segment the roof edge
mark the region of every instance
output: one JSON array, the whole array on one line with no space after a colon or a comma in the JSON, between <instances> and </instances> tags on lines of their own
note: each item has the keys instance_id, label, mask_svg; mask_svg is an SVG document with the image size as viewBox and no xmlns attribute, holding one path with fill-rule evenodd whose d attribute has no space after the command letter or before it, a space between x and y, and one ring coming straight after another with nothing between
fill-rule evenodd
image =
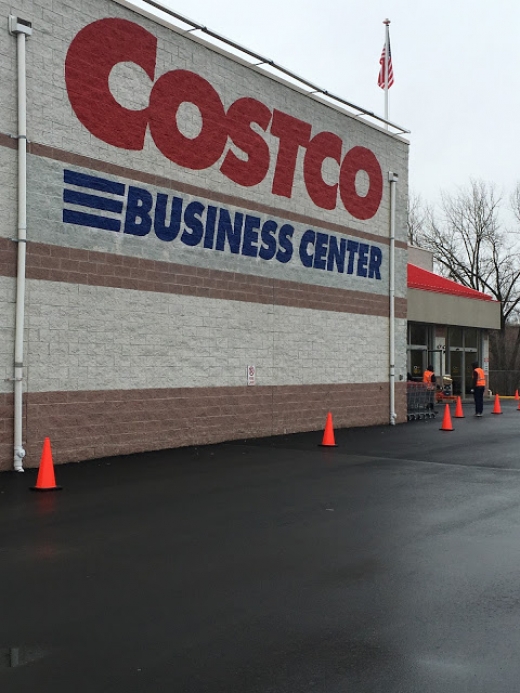
<instances>
[{"instance_id":1,"label":"roof edge","mask_svg":"<svg viewBox=\"0 0 520 693\"><path fill-rule=\"evenodd\" d=\"M407 288L413 289L467 298L475 300L485 301L499 303L496 299L483 292L467 287L452 280L447 279L411 263L408 263L407 280Z\"/></svg>"}]
</instances>

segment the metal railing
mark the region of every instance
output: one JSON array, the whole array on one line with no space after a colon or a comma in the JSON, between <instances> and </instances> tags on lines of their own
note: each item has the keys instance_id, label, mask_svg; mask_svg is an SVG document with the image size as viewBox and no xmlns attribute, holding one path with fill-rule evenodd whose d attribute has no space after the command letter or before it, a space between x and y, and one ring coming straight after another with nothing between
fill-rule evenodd
<instances>
[{"instance_id":1,"label":"metal railing","mask_svg":"<svg viewBox=\"0 0 520 693\"><path fill-rule=\"evenodd\" d=\"M150 8L191 28L183 31L187 34L198 31L211 39L226 46L239 53L242 58L255 61L248 66L271 75L271 71L283 75L291 80L309 97L333 107L338 108L346 107L355 111L354 116L370 119L393 128L396 132L389 132L390 135L410 134L410 130L390 121L386 118L352 103L320 87L280 65L271 59L249 49L230 39L223 36L203 25L196 22L164 5L162 1L150 0L115 0L120 4L133 6L137 10Z\"/></svg>"}]
</instances>

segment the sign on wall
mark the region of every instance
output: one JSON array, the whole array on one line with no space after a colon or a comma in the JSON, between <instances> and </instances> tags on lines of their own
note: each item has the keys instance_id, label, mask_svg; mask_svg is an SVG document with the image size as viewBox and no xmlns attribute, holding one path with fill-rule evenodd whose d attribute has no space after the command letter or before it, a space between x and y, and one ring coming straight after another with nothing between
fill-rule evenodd
<instances>
[{"instance_id":1,"label":"sign on wall","mask_svg":"<svg viewBox=\"0 0 520 693\"><path fill-rule=\"evenodd\" d=\"M334 211L340 205L358 220L372 219L380 207L383 191L383 177L380 164L374 152L365 146L346 147L341 138L334 132L313 132L312 124L251 97L238 98L226 108L221 95L205 77L191 70L183 69L170 70L157 77L157 38L143 27L124 19L108 18L93 22L82 29L71 42L65 61L65 76L68 98L77 117L86 129L102 141L120 149L142 151L148 129L159 153L184 169L202 171L220 162L220 173L241 187L253 187L262 182L272 172L271 195L292 198L295 174L302 174L307 194L317 208ZM113 68L121 63L131 63L140 67L151 81L148 105L139 111L126 108L115 99L110 89L109 78ZM179 123L182 104L191 104L198 110L201 120L200 133L188 137ZM336 182L325 181L322 168L327 159L336 164L338 173ZM361 172L367 181L366 191L359 193L356 178Z\"/></svg>"},{"instance_id":2,"label":"sign on wall","mask_svg":"<svg viewBox=\"0 0 520 693\"><path fill-rule=\"evenodd\" d=\"M63 171L63 223L142 238L152 236L161 243L251 258L264 262L283 265L296 263L301 268L348 275L379 282L381 278L381 268L383 253L381 246L336 234L292 224L268 216L211 204L206 199L194 199L174 193L161 192L101 176L87 174L67 167Z\"/></svg>"}]
</instances>

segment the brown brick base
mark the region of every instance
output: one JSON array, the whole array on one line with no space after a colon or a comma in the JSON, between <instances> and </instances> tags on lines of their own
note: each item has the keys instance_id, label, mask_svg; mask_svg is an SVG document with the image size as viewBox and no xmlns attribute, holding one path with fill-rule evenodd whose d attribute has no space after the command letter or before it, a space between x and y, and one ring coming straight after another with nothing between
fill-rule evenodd
<instances>
[{"instance_id":1,"label":"brown brick base","mask_svg":"<svg viewBox=\"0 0 520 693\"><path fill-rule=\"evenodd\" d=\"M388 424L389 410L389 384L368 384L315 385L303 386L207 388L110 391L27 393L25 400L26 467L38 467L44 437L50 436L55 464L160 449L220 442L230 440L322 429L328 411L333 412L335 428ZM0 395L0 470L12 469L12 442L12 395ZM406 383L399 383L396 388L396 406L399 423L406 420Z\"/></svg>"}]
</instances>

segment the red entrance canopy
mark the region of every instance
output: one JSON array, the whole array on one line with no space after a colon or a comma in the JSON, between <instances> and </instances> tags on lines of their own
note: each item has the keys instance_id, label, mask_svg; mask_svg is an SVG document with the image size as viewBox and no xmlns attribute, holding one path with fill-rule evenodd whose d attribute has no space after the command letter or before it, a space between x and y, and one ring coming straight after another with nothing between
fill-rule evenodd
<instances>
[{"instance_id":1,"label":"red entrance canopy","mask_svg":"<svg viewBox=\"0 0 520 693\"><path fill-rule=\"evenodd\" d=\"M408 271L407 284L409 289L415 289L475 299L485 301L491 301L495 300L491 296L473 289L466 287L412 264L408 264Z\"/></svg>"}]
</instances>

